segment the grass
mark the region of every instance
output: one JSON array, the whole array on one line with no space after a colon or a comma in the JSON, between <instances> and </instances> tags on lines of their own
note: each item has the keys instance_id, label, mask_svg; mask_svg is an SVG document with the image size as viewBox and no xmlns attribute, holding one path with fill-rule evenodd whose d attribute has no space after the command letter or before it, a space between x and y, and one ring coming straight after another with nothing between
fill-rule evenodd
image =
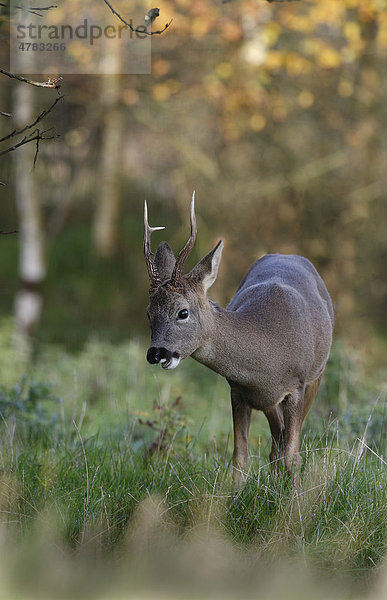
<instances>
[{"instance_id":1,"label":"grass","mask_svg":"<svg viewBox=\"0 0 387 600\"><path fill-rule=\"evenodd\" d=\"M342 342L335 345L323 386L305 427L302 444L303 468L301 489L294 490L282 468L274 478L268 462L270 443L269 429L263 418L256 413L250 439L251 459L245 485L236 495L231 488L231 417L227 387L223 381L193 361L186 361L172 374L146 366L143 346L135 341L116 346L94 339L77 356L53 347L43 348L30 372L11 349L10 326L4 323L0 335L2 350L0 405L2 422L0 434L0 546L4 558L0 573L4 597L93 597L181 597L236 596L272 598L286 597L361 598L385 593L386 488L384 403L375 380L367 381L359 356Z\"/></svg>"}]
</instances>

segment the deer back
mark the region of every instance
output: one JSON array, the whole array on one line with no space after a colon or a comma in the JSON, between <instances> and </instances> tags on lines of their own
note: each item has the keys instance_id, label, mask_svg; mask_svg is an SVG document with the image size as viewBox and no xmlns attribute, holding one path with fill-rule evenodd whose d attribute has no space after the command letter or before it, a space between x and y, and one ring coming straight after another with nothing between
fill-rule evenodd
<instances>
[{"instance_id":1,"label":"deer back","mask_svg":"<svg viewBox=\"0 0 387 600\"><path fill-rule=\"evenodd\" d=\"M226 309L245 318L240 321L246 323L246 352L264 354L265 368L277 373L294 371L296 377L307 382L315 380L324 369L331 345L334 316L332 303L329 294L323 281L310 261L303 257L295 255L270 254L263 257L253 265L241 283L235 295Z\"/></svg>"}]
</instances>

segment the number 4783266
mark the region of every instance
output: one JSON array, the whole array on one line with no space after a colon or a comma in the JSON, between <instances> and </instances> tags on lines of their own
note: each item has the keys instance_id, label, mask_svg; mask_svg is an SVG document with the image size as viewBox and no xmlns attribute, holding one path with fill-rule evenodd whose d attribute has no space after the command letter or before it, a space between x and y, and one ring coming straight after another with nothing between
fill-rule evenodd
<instances>
[{"instance_id":1,"label":"number 4783266","mask_svg":"<svg viewBox=\"0 0 387 600\"><path fill-rule=\"evenodd\" d=\"M35 43L27 42L21 42L19 46L19 51L28 51L39 52L37 51L57 52L61 51L62 52L66 50L66 45L64 42L60 43L54 42L56 43L46 42L48 43L42 42L33 42Z\"/></svg>"}]
</instances>

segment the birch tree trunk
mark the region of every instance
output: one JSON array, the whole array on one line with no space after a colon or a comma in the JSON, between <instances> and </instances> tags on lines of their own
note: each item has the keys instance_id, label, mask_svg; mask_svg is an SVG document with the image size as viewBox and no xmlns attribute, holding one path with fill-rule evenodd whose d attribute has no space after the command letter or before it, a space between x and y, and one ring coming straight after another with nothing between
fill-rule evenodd
<instances>
[{"instance_id":1,"label":"birch tree trunk","mask_svg":"<svg viewBox=\"0 0 387 600\"><path fill-rule=\"evenodd\" d=\"M29 143L20 148L14 153L15 181L15 199L18 213L19 225L19 266L20 288L15 299L14 316L15 322L16 338L19 349L26 354L27 359L31 357L32 343L32 336L40 320L42 307L41 284L46 274L46 268L44 254L44 235L41 214L41 209L34 176L33 164L36 148L34 143ZM28 85L21 84L16 86L14 93L14 113L15 125L19 128L32 121L34 117L34 89Z\"/></svg>"},{"instance_id":2,"label":"birch tree trunk","mask_svg":"<svg viewBox=\"0 0 387 600\"><path fill-rule=\"evenodd\" d=\"M107 258L113 255L117 246L117 229L120 210L120 186L122 147L123 117L120 107L121 80L120 73L121 62L119 45L112 40L106 43L105 63L104 68L106 75L101 78L101 91L100 98L102 113L103 133L101 147L100 169L98 175L100 181L93 227L93 238L95 250L100 257Z\"/></svg>"}]
</instances>

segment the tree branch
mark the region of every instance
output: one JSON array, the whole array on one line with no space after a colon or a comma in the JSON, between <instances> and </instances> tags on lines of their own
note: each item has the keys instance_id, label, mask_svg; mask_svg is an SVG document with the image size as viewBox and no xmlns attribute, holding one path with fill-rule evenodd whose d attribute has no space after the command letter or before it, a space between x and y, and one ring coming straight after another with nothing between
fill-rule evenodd
<instances>
[{"instance_id":1,"label":"tree branch","mask_svg":"<svg viewBox=\"0 0 387 600\"><path fill-rule=\"evenodd\" d=\"M12 131L12 132L0 139L0 143L5 141L16 135L20 135L29 129L33 128L36 125L48 115L51 112L58 102L62 100L65 96L60 95L54 101L49 108L43 110L38 116L33 123L28 124L24 128L17 130Z\"/></svg>"},{"instance_id":2,"label":"tree branch","mask_svg":"<svg viewBox=\"0 0 387 600\"><path fill-rule=\"evenodd\" d=\"M121 21L123 23L133 32L137 32L151 36L152 35L159 35L163 33L171 24L173 20L172 18L169 23L168 22L162 30L152 31L148 31L145 29L140 31L139 32L137 28L134 28L132 24L126 21L113 7L107 0L103 0L105 3L110 9L114 15L118 17Z\"/></svg>"},{"instance_id":3,"label":"tree branch","mask_svg":"<svg viewBox=\"0 0 387 600\"><path fill-rule=\"evenodd\" d=\"M37 156L39 149L39 142L42 140L46 140L53 139L57 137L60 137L59 134L54 134L49 136L45 135L54 128L50 128L42 132L38 129L35 130L28 135L24 137L21 141L9 147L4 150L0 151L0 157L10 152L14 151L18 148L28 143L35 141L37 142L37 150L35 154L34 161L34 167L35 165Z\"/></svg>"},{"instance_id":4,"label":"tree branch","mask_svg":"<svg viewBox=\"0 0 387 600\"><path fill-rule=\"evenodd\" d=\"M46 135L52 128L46 130L42 132L37 128L35 130L27 135L25 135L23 139L9 147L0 151L0 157L10 152L14 151L18 148L30 142L36 142L36 149L33 161L33 168L35 167L40 147L40 141L45 140L52 139L59 136L58 134L52 135ZM20 129L16 129L0 139L0 143L4 142L15 136L21 135L27 131L33 128L49 114L53 110L57 103L65 97L60 94L59 95L50 106L42 111L33 122L26 125ZM0 72L10 77L21 81L39 87L54 88L59 89L60 85L58 82L61 78L54 80L49 80L45 83L34 82L23 77L15 75L0 68ZM9 113L0 112L3 116L12 117ZM4 185L1 181L1 185Z\"/></svg>"},{"instance_id":5,"label":"tree branch","mask_svg":"<svg viewBox=\"0 0 387 600\"><path fill-rule=\"evenodd\" d=\"M31 14L33 14L40 17L43 17L43 15L38 12L46 11L53 9L58 7L55 5L50 5L52 6L44 7L29 7L29 8L21 6L16 6L12 7L21 10L26 10ZM8 8L7 4L2 2L0 2L0 6L7 8Z\"/></svg>"},{"instance_id":6,"label":"tree branch","mask_svg":"<svg viewBox=\"0 0 387 600\"><path fill-rule=\"evenodd\" d=\"M50 78L45 82L37 82L26 78L22 76L11 73L0 68L0 73L1 73L9 77L28 84L38 87L55 89L59 89L61 86L62 77Z\"/></svg>"}]
</instances>

